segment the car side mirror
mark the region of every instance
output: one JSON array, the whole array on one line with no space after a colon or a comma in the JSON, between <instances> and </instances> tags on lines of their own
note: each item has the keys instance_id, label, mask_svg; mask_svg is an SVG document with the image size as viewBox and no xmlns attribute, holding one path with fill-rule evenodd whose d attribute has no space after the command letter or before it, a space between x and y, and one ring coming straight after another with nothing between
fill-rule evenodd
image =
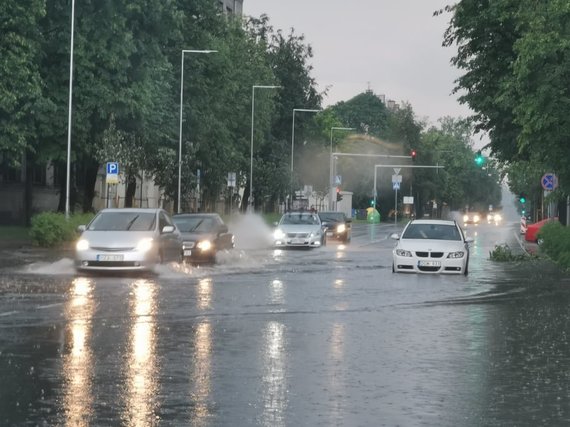
<instances>
[{"instance_id":1,"label":"car side mirror","mask_svg":"<svg viewBox=\"0 0 570 427\"><path fill-rule=\"evenodd\" d=\"M77 227L77 231L80 233L84 232L86 229L86 225L80 225Z\"/></svg>"},{"instance_id":2,"label":"car side mirror","mask_svg":"<svg viewBox=\"0 0 570 427\"><path fill-rule=\"evenodd\" d=\"M219 231L221 233L227 233L228 231L228 226L224 224L220 226Z\"/></svg>"},{"instance_id":3,"label":"car side mirror","mask_svg":"<svg viewBox=\"0 0 570 427\"><path fill-rule=\"evenodd\" d=\"M390 238L395 240L399 240L400 238L399 234L395 233L394 233L390 235Z\"/></svg>"},{"instance_id":4,"label":"car side mirror","mask_svg":"<svg viewBox=\"0 0 570 427\"><path fill-rule=\"evenodd\" d=\"M273 222L273 224L276 228L278 226L278 222Z\"/></svg>"},{"instance_id":5,"label":"car side mirror","mask_svg":"<svg viewBox=\"0 0 570 427\"><path fill-rule=\"evenodd\" d=\"M169 233L173 233L175 229L175 227L170 225L167 225L163 227L162 232L164 234Z\"/></svg>"},{"instance_id":6,"label":"car side mirror","mask_svg":"<svg viewBox=\"0 0 570 427\"><path fill-rule=\"evenodd\" d=\"M324 227L328 227L329 223L328 225L328 222L324 221L323 223L322 221L322 226Z\"/></svg>"},{"instance_id":7,"label":"car side mirror","mask_svg":"<svg viewBox=\"0 0 570 427\"><path fill-rule=\"evenodd\" d=\"M472 237L469 237L465 238L465 243L468 243L469 244L474 242L474 239Z\"/></svg>"}]
</instances>

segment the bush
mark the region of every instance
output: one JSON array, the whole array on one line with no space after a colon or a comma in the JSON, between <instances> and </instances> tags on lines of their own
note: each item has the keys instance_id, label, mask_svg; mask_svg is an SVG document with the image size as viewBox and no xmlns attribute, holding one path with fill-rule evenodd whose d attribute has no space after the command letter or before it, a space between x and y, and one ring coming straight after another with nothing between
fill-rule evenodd
<instances>
[{"instance_id":1,"label":"bush","mask_svg":"<svg viewBox=\"0 0 570 427\"><path fill-rule=\"evenodd\" d=\"M545 254L564 269L570 269L570 228L564 226L557 221L546 223L540 230L537 237L542 240L541 249Z\"/></svg>"},{"instance_id":2,"label":"bush","mask_svg":"<svg viewBox=\"0 0 570 427\"><path fill-rule=\"evenodd\" d=\"M527 256L523 254L518 255L514 255L511 249L508 244L502 244L500 245L496 245L493 251L490 251L489 255L492 261L501 262L508 262L526 260Z\"/></svg>"},{"instance_id":3,"label":"bush","mask_svg":"<svg viewBox=\"0 0 570 427\"><path fill-rule=\"evenodd\" d=\"M34 244L43 247L52 247L60 245L66 242L70 242L74 240L78 237L77 226L83 224L87 224L93 216L93 214L88 214L72 215L68 221L63 213L45 212L36 215L32 217L31 222L30 236Z\"/></svg>"}]
</instances>

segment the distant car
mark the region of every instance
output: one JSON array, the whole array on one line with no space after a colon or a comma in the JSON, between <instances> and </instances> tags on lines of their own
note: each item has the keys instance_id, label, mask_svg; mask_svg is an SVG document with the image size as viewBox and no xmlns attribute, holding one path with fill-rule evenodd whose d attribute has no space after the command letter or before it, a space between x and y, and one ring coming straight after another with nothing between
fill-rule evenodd
<instances>
[{"instance_id":1,"label":"distant car","mask_svg":"<svg viewBox=\"0 0 570 427\"><path fill-rule=\"evenodd\" d=\"M104 209L99 212L88 225L81 225L78 230L82 233L76 244L75 253L75 266L78 271L106 271L152 270L156 264L171 261L182 261L182 238L167 212L162 209L122 208L124 209Z\"/></svg>"},{"instance_id":2,"label":"distant car","mask_svg":"<svg viewBox=\"0 0 570 427\"><path fill-rule=\"evenodd\" d=\"M500 213L496 212L489 212L487 215L487 223L490 224L498 225L501 224L502 220L502 217Z\"/></svg>"},{"instance_id":3,"label":"distant car","mask_svg":"<svg viewBox=\"0 0 570 427\"><path fill-rule=\"evenodd\" d=\"M326 245L326 236L320 218L316 213L306 212L290 212L283 215L278 223L274 232L274 247L299 247L314 248Z\"/></svg>"},{"instance_id":4,"label":"distant car","mask_svg":"<svg viewBox=\"0 0 570 427\"><path fill-rule=\"evenodd\" d=\"M318 215L326 231L326 238L340 241L344 243L350 242L351 238L352 222L351 218L349 218L342 212L319 212Z\"/></svg>"},{"instance_id":5,"label":"distant car","mask_svg":"<svg viewBox=\"0 0 570 427\"><path fill-rule=\"evenodd\" d=\"M462 229L455 221L418 219L410 221L403 230L402 235L392 234L392 238L399 241L393 251L393 263L392 268L393 272L428 273L468 274L469 256L469 243L474 241L470 238L466 238Z\"/></svg>"},{"instance_id":6,"label":"distant car","mask_svg":"<svg viewBox=\"0 0 570 427\"><path fill-rule=\"evenodd\" d=\"M525 237L525 241L532 242L540 244L542 243L538 237L538 233L543 226L547 223L558 220L555 218L547 218L542 220L535 223L529 224L526 227Z\"/></svg>"},{"instance_id":7,"label":"distant car","mask_svg":"<svg viewBox=\"0 0 570 427\"><path fill-rule=\"evenodd\" d=\"M173 220L182 235L183 243L183 254L184 260L194 262L215 262L217 251L233 249L235 246L235 236L229 231L227 226L219 215L215 213L185 213L173 215Z\"/></svg>"},{"instance_id":8,"label":"distant car","mask_svg":"<svg viewBox=\"0 0 570 427\"><path fill-rule=\"evenodd\" d=\"M480 213L476 212L468 212L463 215L463 224L466 225L470 224L477 225L481 222L481 217Z\"/></svg>"}]
</instances>

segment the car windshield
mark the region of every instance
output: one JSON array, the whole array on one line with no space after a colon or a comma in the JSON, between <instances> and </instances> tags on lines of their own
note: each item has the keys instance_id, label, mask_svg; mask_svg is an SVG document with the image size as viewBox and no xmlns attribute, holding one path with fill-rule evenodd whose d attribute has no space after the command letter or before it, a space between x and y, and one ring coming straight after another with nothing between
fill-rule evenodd
<instances>
[{"instance_id":1,"label":"car windshield","mask_svg":"<svg viewBox=\"0 0 570 427\"><path fill-rule=\"evenodd\" d=\"M281 224L291 224L310 225L314 225L319 224L319 220L316 214L292 213L291 214L287 214L283 216L281 220Z\"/></svg>"},{"instance_id":2,"label":"car windshield","mask_svg":"<svg viewBox=\"0 0 570 427\"><path fill-rule=\"evenodd\" d=\"M405 231L402 237L404 239L421 239L444 240L448 240L461 241L461 235L459 230L455 225L437 224L410 224Z\"/></svg>"},{"instance_id":3,"label":"car windshield","mask_svg":"<svg viewBox=\"0 0 570 427\"><path fill-rule=\"evenodd\" d=\"M173 220L176 225L181 232L207 232L211 231L215 227L215 223L214 219L208 217L200 216L193 216L189 217L174 217Z\"/></svg>"},{"instance_id":4,"label":"car windshield","mask_svg":"<svg viewBox=\"0 0 570 427\"><path fill-rule=\"evenodd\" d=\"M319 216L321 219L321 221L325 221L340 222L344 221L344 217L343 213L340 213L332 212L330 213L320 213Z\"/></svg>"},{"instance_id":5,"label":"car windshield","mask_svg":"<svg viewBox=\"0 0 570 427\"><path fill-rule=\"evenodd\" d=\"M102 212L94 218L88 229L92 231L150 231L154 229L155 225L156 216L154 212Z\"/></svg>"}]
</instances>

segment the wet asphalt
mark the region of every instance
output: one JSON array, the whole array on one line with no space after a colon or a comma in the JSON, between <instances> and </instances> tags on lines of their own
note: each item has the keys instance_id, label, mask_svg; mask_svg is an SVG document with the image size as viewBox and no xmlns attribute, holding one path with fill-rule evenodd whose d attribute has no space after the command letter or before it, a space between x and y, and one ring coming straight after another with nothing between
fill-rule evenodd
<instances>
[{"instance_id":1,"label":"wet asphalt","mask_svg":"<svg viewBox=\"0 0 570 427\"><path fill-rule=\"evenodd\" d=\"M392 274L391 269L393 241L387 237L399 228L390 224L355 224L352 242L345 246L332 242L320 249L280 251L267 247L267 229L254 218L235 226L237 248L219 255L216 266L162 265L154 276L83 276L74 274L70 252L42 251L26 248L0 250L4 262L0 266L0 425L251 426L478 426L567 425L570 421L570 346L568 342L570 279L545 259L496 264L488 256L496 244L507 243L517 252L523 252L516 224L471 227L466 231L473 239L469 276Z\"/></svg>"}]
</instances>

